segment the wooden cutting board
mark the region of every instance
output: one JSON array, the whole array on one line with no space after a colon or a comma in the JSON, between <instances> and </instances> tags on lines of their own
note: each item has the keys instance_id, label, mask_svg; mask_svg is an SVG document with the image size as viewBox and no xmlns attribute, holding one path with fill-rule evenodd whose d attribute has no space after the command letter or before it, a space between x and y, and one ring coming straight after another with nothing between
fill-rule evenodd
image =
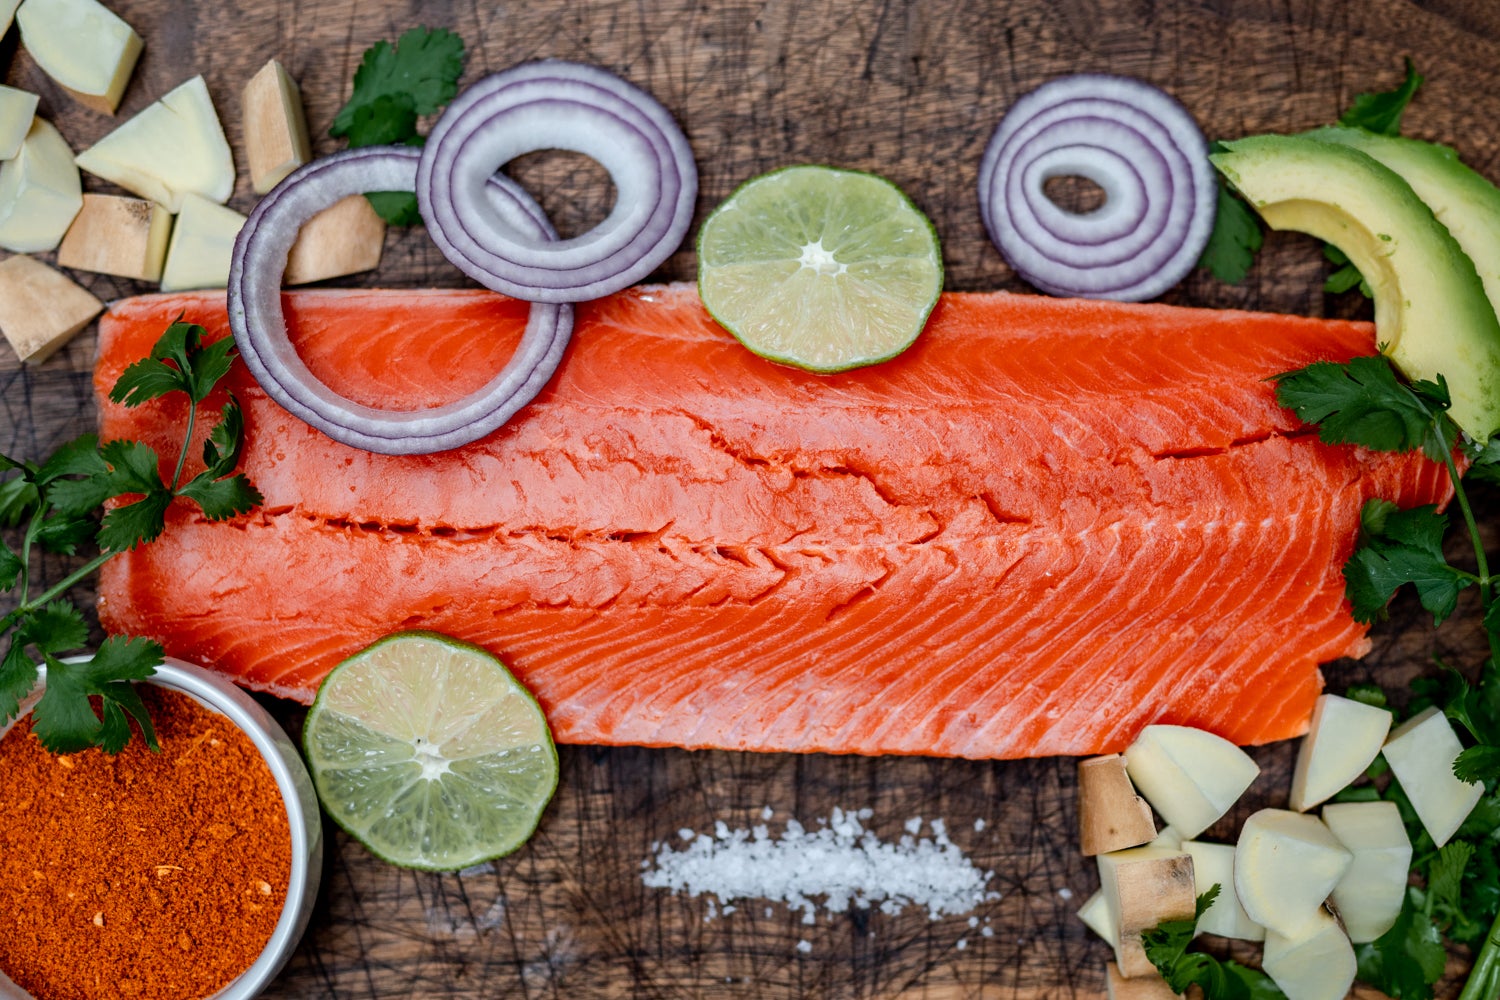
<instances>
[{"instance_id":1,"label":"wooden cutting board","mask_svg":"<svg viewBox=\"0 0 1500 1000\"><path fill-rule=\"evenodd\" d=\"M1071 760L1000 762L769 755L564 747L561 787L537 835L519 854L469 875L420 875L383 866L330 826L324 887L308 936L268 997L448 997L1023 998L1101 996L1106 949L1072 915L1098 881L1076 849ZM194 73L204 73L242 169L234 207L252 206L240 136L240 88L265 60L278 57L301 84L318 153L339 148L326 134L365 47L418 24L454 28L471 46L466 81L530 58L555 57L599 63L655 93L686 127L701 169L698 221L745 178L781 165L810 161L879 172L898 183L931 217L943 242L950 289L1024 289L984 237L973 190L980 153L1001 114L1017 96L1059 73L1100 70L1139 76L1169 89L1197 116L1210 138L1311 127L1334 119L1358 91L1394 86L1409 54L1429 78L1408 117L1407 133L1452 144L1477 168L1500 177L1500 8L1486 0L1323 2L1316 0L1018 0L988 3L650 0L460 4L436 0L107 0L147 41L120 115L133 113ZM810 826L835 809L871 808L874 832L893 839L911 817L939 818L1001 896L969 915L930 921L924 912L823 914L810 926L783 905L750 904L711 920L708 902L642 887L641 863L682 828L750 827L769 805L775 830L790 817ZM22 367L0 347L0 451L33 459L91 426L92 329L43 366ZM1276 235L1246 283L1228 288L1199 272L1165 298L1180 303L1345 316L1364 308L1358 297L1323 295L1326 267L1311 239ZM1434 635L1418 610L1400 602L1365 662L1330 666L1332 687L1372 679L1400 686L1438 655L1471 665L1483 654L1460 629ZM601 170L576 156L537 153L513 166L566 234L602 219L613 196ZM41 108L78 150L111 129L113 120L79 108L33 66L11 33L0 46L5 82L41 93ZM417 229L390 233L382 270L346 284L404 286L464 284ZM1255 751L1266 772L1244 805L1211 832L1228 838L1244 815L1283 796L1293 748L1284 744ZM128 281L81 276L105 299L149 290ZM690 280L696 267L690 243L657 276ZM302 710L274 706L294 731ZM68 565L51 559L43 574L59 579Z\"/></svg>"}]
</instances>

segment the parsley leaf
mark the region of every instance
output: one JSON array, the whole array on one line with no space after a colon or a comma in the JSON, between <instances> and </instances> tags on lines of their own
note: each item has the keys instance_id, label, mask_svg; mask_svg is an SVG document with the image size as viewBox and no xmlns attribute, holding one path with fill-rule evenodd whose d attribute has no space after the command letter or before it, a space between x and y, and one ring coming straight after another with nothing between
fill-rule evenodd
<instances>
[{"instance_id":1,"label":"parsley leaf","mask_svg":"<svg viewBox=\"0 0 1500 1000\"><path fill-rule=\"evenodd\" d=\"M1362 128L1378 134L1392 136L1399 135L1402 115L1425 78L1415 70L1412 60L1408 57L1405 61L1406 76L1402 84L1393 90L1384 92L1358 94L1350 108L1338 119L1341 125Z\"/></svg>"},{"instance_id":2,"label":"parsley leaf","mask_svg":"<svg viewBox=\"0 0 1500 1000\"><path fill-rule=\"evenodd\" d=\"M1433 614L1437 625L1455 610L1458 593L1473 581L1471 577L1448 565L1442 553L1442 541L1447 529L1447 518L1432 504L1401 511L1394 503L1377 498L1367 501L1361 513L1361 538L1358 546L1342 568L1354 619L1366 624L1384 618L1389 600L1403 584L1414 583L1423 607Z\"/></svg>"},{"instance_id":3,"label":"parsley leaf","mask_svg":"<svg viewBox=\"0 0 1500 1000\"><path fill-rule=\"evenodd\" d=\"M1221 179L1219 186L1214 227L1197 265L1206 268L1219 280L1229 284L1238 284L1244 280L1263 242L1263 236L1258 217L1242 198L1228 189Z\"/></svg>"},{"instance_id":4,"label":"parsley leaf","mask_svg":"<svg viewBox=\"0 0 1500 1000\"><path fill-rule=\"evenodd\" d=\"M418 117L437 112L457 95L457 82L463 71L464 43L458 35L448 30L417 27L402 33L395 46L384 40L367 49L354 78L352 96L337 114L329 132L335 137L347 137L351 148L379 145L419 145L423 141L417 131ZM409 192L370 192L366 199L385 221L393 225L414 225L421 221L416 198Z\"/></svg>"}]
</instances>

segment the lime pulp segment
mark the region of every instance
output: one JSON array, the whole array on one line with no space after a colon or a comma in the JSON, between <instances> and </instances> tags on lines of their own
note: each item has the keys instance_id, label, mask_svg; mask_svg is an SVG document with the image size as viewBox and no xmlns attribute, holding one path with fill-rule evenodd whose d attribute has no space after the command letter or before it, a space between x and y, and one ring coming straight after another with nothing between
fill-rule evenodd
<instances>
[{"instance_id":1,"label":"lime pulp segment","mask_svg":"<svg viewBox=\"0 0 1500 1000\"><path fill-rule=\"evenodd\" d=\"M433 870L456 870L512 852L532 834L558 783L558 759L544 715L534 699L500 662L484 650L433 633L401 633L374 644L339 665L325 679L305 723L304 742L318 794L331 817L379 857L402 866Z\"/></svg>"},{"instance_id":2,"label":"lime pulp segment","mask_svg":"<svg viewBox=\"0 0 1500 1000\"><path fill-rule=\"evenodd\" d=\"M716 320L756 353L773 360L820 372L833 372L887 360L909 347L921 331L943 287L941 254L932 224L895 185L874 175L819 166L800 166L775 171L747 182L715 210L701 228L699 242L699 289L705 306Z\"/></svg>"}]
</instances>

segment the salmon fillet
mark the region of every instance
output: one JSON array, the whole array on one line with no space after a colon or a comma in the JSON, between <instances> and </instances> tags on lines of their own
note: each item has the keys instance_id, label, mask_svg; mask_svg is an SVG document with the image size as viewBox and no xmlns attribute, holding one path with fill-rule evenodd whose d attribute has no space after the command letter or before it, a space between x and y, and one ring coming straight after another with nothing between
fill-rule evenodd
<instances>
[{"instance_id":1,"label":"salmon fillet","mask_svg":"<svg viewBox=\"0 0 1500 1000\"><path fill-rule=\"evenodd\" d=\"M100 616L108 630L156 637L172 654L216 667L246 686L306 701L338 661L394 629L433 628L490 648L537 694L560 742L736 749L1013 757L1118 751L1152 721L1202 726L1244 745L1302 733L1322 684L1318 664L1368 650L1365 629L1351 620L1340 574L1367 498L1381 495L1404 505L1447 500L1445 471L1424 459L1325 446L1275 403L1267 375L1375 350L1371 326L1292 317L998 294L945 294L917 345L894 361L841 376L814 376L755 358L710 320L691 286L643 287L579 307L576 334L554 382L512 422L479 443L431 456L380 456L340 445L275 406L238 364L226 382L246 407L245 471L266 496L262 510L229 523L209 524L175 507L162 540L111 560L100 576ZM343 291L288 294L291 330L312 370L338 392L369 405L430 407L478 388L499 369L518 341L526 306L481 291ZM174 458L184 410L164 400L130 411L107 402L106 390L180 312L220 337L227 329L222 295L151 296L117 303L102 320L96 377L104 438L139 437Z\"/></svg>"}]
</instances>

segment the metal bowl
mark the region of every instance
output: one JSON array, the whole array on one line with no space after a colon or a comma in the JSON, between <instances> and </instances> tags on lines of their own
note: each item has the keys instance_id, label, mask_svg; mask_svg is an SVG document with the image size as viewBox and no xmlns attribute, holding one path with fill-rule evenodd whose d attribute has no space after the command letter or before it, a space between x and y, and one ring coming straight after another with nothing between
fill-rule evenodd
<instances>
[{"instance_id":1,"label":"metal bowl","mask_svg":"<svg viewBox=\"0 0 1500 1000\"><path fill-rule=\"evenodd\" d=\"M305 930L315 903L322 872L322 831L320 810L314 787L295 744L277 722L254 699L221 676L184 661L168 658L147 682L188 695L207 708L230 719L253 741L277 783L286 810L291 838L291 872L284 905L276 927L260 955L250 967L207 1000L248 1000L259 995L287 962ZM32 997L0 971L0 999L25 1000ZM22 716L39 700L45 684L45 669L36 688L21 706ZM9 725L0 729L0 735L9 730Z\"/></svg>"}]
</instances>

